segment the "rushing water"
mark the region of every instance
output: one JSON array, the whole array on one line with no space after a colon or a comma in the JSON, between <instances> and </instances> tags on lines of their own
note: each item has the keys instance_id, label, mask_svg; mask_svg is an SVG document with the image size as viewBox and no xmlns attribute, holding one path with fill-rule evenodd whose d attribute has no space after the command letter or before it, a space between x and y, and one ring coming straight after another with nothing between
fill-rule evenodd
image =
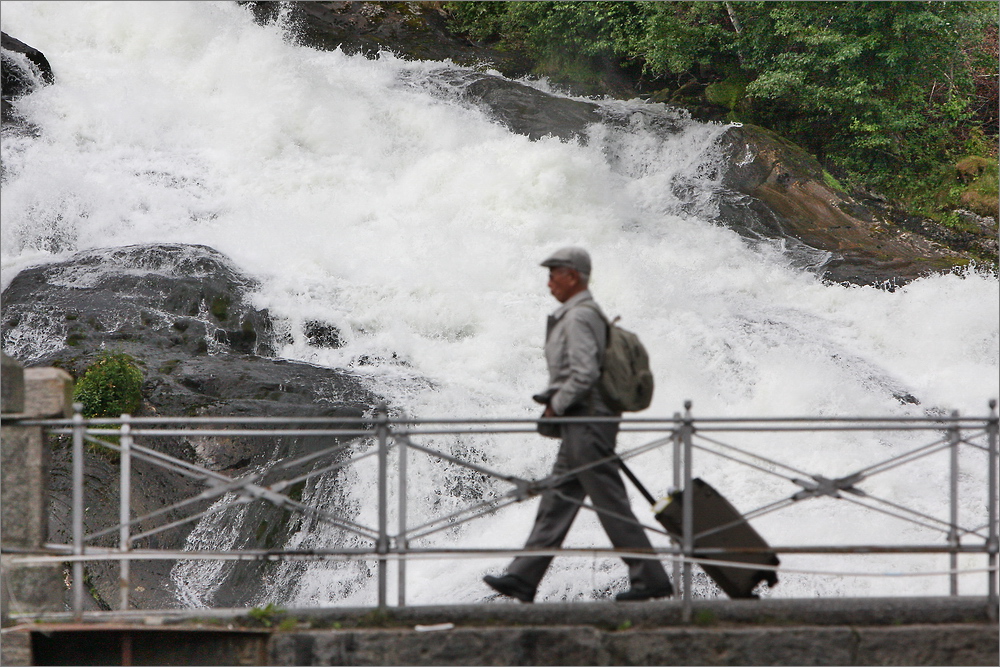
<instances>
[{"instance_id":1,"label":"rushing water","mask_svg":"<svg viewBox=\"0 0 1000 667\"><path fill-rule=\"evenodd\" d=\"M585 141L529 140L492 121L488 113L464 102L437 76L441 63L406 62L387 55L375 60L297 47L276 27L259 27L234 3L3 3L3 30L43 51L53 66L57 82L19 101L19 108L40 130L40 138L3 137L2 278L5 287L20 269L84 249L158 241L207 244L225 253L263 284L255 301L270 310L291 337L281 356L342 368L362 358L384 360L364 367L377 391L399 409L418 417L527 417L537 413L529 398L545 381L541 350L545 316L554 306L539 261L560 245L579 244L593 252L595 298L646 341L659 386L649 415L671 416L689 398L700 416L920 415L929 410L983 414L998 390L998 280L975 271L924 278L895 291L824 284L775 244L751 245L712 222L719 167L714 141L727 128L685 120L670 110L639 103L603 102L619 115L646 110L674 118L684 130L666 138L648 129L640 112L629 127L592 126ZM805 504L754 523L772 543L944 542L940 535L828 499ZM814 474L844 475L932 437L852 435L745 439L746 445ZM266 599L285 604L370 604L376 593L367 565L288 565L269 582ZM504 487L415 456L411 464L411 522L453 509ZM438 439L429 442L508 474L540 478L554 460L554 443L536 436ZM503 559L416 562L409 569L409 601L441 603L483 600L482 573L500 571ZM805 577L789 572L773 595L940 593L947 589L941 578ZM937 455L870 482L866 489L944 517L945 459ZM422 546L519 546L530 528L536 504L530 501L426 539ZM561 559L544 582L539 599L587 599L594 592L624 585L624 569L616 560ZM788 496L794 486L706 456L695 469L745 510ZM358 521L374 522L375 483L371 468L360 467L306 491L305 501L333 503L332 484L347 489ZM788 568L864 571L943 569L946 559L787 557ZM665 492L671 478L669 452L658 451L635 461L640 474L657 493ZM213 569L190 571L175 576L185 604L208 604ZM985 466L972 462L963 483L963 510L981 517ZM310 320L334 324L347 343L336 349L310 347L302 325ZM567 544L607 544L595 518L582 512ZM344 545L342 537L305 524L289 546ZM208 539L218 532L202 525L191 539ZM895 396L909 393L921 404L902 404ZM621 438L621 448L644 441L635 435ZM983 576L962 585L977 590Z\"/></svg>"}]
</instances>

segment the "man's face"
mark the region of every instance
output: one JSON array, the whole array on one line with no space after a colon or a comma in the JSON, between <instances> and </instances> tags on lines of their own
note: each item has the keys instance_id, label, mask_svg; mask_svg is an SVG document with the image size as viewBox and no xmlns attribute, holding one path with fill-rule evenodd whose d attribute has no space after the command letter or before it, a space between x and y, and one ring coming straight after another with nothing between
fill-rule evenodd
<instances>
[{"instance_id":1,"label":"man's face","mask_svg":"<svg viewBox=\"0 0 1000 667\"><path fill-rule=\"evenodd\" d=\"M548 286L552 295L561 303L563 303L580 291L581 284L579 274L573 269L565 267L550 268Z\"/></svg>"}]
</instances>

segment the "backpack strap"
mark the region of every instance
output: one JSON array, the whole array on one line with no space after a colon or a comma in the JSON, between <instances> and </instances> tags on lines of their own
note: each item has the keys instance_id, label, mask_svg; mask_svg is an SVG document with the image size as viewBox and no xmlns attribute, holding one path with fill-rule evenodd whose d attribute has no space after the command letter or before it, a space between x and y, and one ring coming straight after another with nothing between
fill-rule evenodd
<instances>
[{"instance_id":1,"label":"backpack strap","mask_svg":"<svg viewBox=\"0 0 1000 667\"><path fill-rule=\"evenodd\" d=\"M604 371L604 363L607 352L607 348L611 340L611 326L620 318L615 318L614 322L609 322L607 318L592 299L579 304L574 307L584 307L596 313L604 323L606 328L605 345L605 353L600 360L600 368L602 375ZM600 377L588 394L587 399L587 405L588 409L593 410L593 402L595 393L600 394L602 399L604 399L603 391L600 385Z\"/></svg>"},{"instance_id":2,"label":"backpack strap","mask_svg":"<svg viewBox=\"0 0 1000 667\"><path fill-rule=\"evenodd\" d=\"M603 312L599 308L593 300L581 303L576 307L586 307L598 314L599 316L604 322L606 326L606 344L610 342L611 332L611 327L617 324L617 323L621 318L621 316L617 316L612 320L609 321Z\"/></svg>"}]
</instances>

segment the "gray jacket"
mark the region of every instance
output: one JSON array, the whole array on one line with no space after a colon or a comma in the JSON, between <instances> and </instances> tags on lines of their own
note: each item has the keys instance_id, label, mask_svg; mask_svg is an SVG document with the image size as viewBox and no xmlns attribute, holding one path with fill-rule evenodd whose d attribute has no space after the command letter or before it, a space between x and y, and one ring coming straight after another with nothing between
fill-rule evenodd
<instances>
[{"instance_id":1,"label":"gray jacket","mask_svg":"<svg viewBox=\"0 0 1000 667\"><path fill-rule=\"evenodd\" d=\"M548 319L545 349L545 354L549 372L549 386L547 392L551 397L549 403L556 415L562 415L572 407L585 408L587 414L611 415L617 414L606 406L595 386L601 374L601 363L605 353L607 334L607 324L588 289L565 301Z\"/></svg>"}]
</instances>

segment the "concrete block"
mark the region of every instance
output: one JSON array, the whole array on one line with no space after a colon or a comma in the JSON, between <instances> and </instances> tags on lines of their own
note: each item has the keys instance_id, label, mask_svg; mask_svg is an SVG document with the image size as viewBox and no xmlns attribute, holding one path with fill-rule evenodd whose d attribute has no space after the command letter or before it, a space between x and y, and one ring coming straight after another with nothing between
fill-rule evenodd
<instances>
[{"instance_id":1,"label":"concrete block","mask_svg":"<svg viewBox=\"0 0 1000 667\"><path fill-rule=\"evenodd\" d=\"M66 587L63 575L63 566L59 564L37 566L15 565L4 560L1 569L6 594L9 614L41 612L58 612L65 611L65 595Z\"/></svg>"},{"instance_id":2,"label":"concrete block","mask_svg":"<svg viewBox=\"0 0 1000 667\"><path fill-rule=\"evenodd\" d=\"M383 665L607 665L608 654L602 645L601 631L587 627L535 627L526 628L456 628L451 630L421 633L408 629L355 630L278 633L272 637L269 648L269 664L278 665L320 664Z\"/></svg>"},{"instance_id":3,"label":"concrete block","mask_svg":"<svg viewBox=\"0 0 1000 667\"><path fill-rule=\"evenodd\" d=\"M25 395L24 404L24 413L29 416L39 418L53 418L70 417L72 413L72 398L73 380L71 375L62 369L54 368L30 368L24 370Z\"/></svg>"},{"instance_id":4,"label":"concrete block","mask_svg":"<svg viewBox=\"0 0 1000 667\"><path fill-rule=\"evenodd\" d=\"M34 664L31 643L31 634L23 628L4 630L0 636L0 664L11 667L18 666L29 666Z\"/></svg>"},{"instance_id":5,"label":"concrete block","mask_svg":"<svg viewBox=\"0 0 1000 667\"><path fill-rule=\"evenodd\" d=\"M24 549L36 549L48 541L48 492L50 451L40 427L4 425L0 437L0 531L4 547L16 547Z\"/></svg>"},{"instance_id":6,"label":"concrete block","mask_svg":"<svg viewBox=\"0 0 1000 667\"><path fill-rule=\"evenodd\" d=\"M652 630L632 630L607 634L606 640L610 657L608 664L681 664L720 665L854 665L854 648L857 642L852 630L843 627L783 628L757 628L668 628Z\"/></svg>"},{"instance_id":7,"label":"concrete block","mask_svg":"<svg viewBox=\"0 0 1000 667\"><path fill-rule=\"evenodd\" d=\"M4 353L2 353L2 375L0 381L2 397L2 414L14 414L23 412L25 395L24 384L24 373L22 365L16 360Z\"/></svg>"},{"instance_id":8,"label":"concrete block","mask_svg":"<svg viewBox=\"0 0 1000 667\"><path fill-rule=\"evenodd\" d=\"M407 628L324 630L273 633L268 646L268 664L277 665L640 665L997 665L997 624L986 622L897 626L796 625L718 626L673 626L616 631L577 625L465 627L423 633Z\"/></svg>"},{"instance_id":9,"label":"concrete block","mask_svg":"<svg viewBox=\"0 0 1000 667\"><path fill-rule=\"evenodd\" d=\"M856 665L997 665L1000 658L1000 647L997 624L970 624L913 625L897 627L857 627L858 647Z\"/></svg>"},{"instance_id":10,"label":"concrete block","mask_svg":"<svg viewBox=\"0 0 1000 667\"><path fill-rule=\"evenodd\" d=\"M4 549L36 551L48 540L48 515L50 448L40 427L4 424L0 436L0 533ZM1 566L4 586L5 615L19 612L64 611L64 586L61 565L34 567L12 564L5 558ZM65 371L52 368L24 370L22 415L30 417L61 417L70 415L72 379ZM7 380L16 376L16 369L4 358L4 412L8 411Z\"/></svg>"}]
</instances>

